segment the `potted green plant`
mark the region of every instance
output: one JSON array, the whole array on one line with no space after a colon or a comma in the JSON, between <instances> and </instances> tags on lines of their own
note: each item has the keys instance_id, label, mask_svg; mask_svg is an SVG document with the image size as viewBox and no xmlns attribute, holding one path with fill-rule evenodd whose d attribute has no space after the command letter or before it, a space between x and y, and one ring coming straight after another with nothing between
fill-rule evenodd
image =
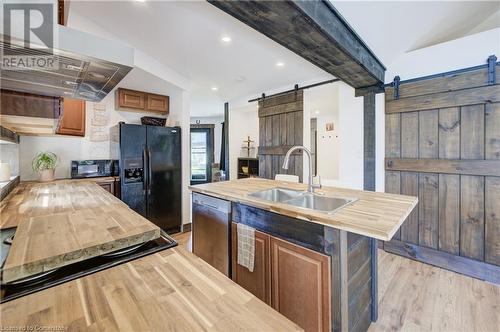
<instances>
[{"instance_id":1,"label":"potted green plant","mask_svg":"<svg viewBox=\"0 0 500 332\"><path fill-rule=\"evenodd\" d=\"M33 171L39 173L39 180L43 182L54 181L54 174L57 163L57 157L54 153L50 152L39 152L35 157L32 162Z\"/></svg>"}]
</instances>

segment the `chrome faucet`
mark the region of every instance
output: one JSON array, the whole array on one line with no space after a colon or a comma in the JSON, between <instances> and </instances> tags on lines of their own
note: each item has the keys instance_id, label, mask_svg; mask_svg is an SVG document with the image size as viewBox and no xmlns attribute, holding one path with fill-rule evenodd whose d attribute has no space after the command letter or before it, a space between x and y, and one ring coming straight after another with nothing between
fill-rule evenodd
<instances>
[{"instance_id":1,"label":"chrome faucet","mask_svg":"<svg viewBox=\"0 0 500 332\"><path fill-rule=\"evenodd\" d=\"M288 169L289 160L292 153L297 150L302 150L307 154L309 161L309 170L308 187L307 191L311 193L314 193L314 188L319 188L322 186L320 185L314 185L313 180L313 172L311 151L307 148L303 146L292 146L287 152L285 156L282 168L286 170Z\"/></svg>"}]
</instances>

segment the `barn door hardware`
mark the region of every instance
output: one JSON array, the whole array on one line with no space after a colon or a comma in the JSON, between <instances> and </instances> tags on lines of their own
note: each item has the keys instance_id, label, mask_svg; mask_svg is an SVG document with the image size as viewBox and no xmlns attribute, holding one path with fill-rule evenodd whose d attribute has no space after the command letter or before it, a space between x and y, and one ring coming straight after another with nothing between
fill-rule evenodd
<instances>
[{"instance_id":1,"label":"barn door hardware","mask_svg":"<svg viewBox=\"0 0 500 332\"><path fill-rule=\"evenodd\" d=\"M496 84L496 80L495 69L497 58L495 55L490 55L488 58L487 62L488 64L488 85L492 85Z\"/></svg>"},{"instance_id":2,"label":"barn door hardware","mask_svg":"<svg viewBox=\"0 0 500 332\"><path fill-rule=\"evenodd\" d=\"M293 89L273 94L267 96L263 93L260 97L252 99L251 99L247 102L251 102L263 100L266 96L268 98L286 94L292 92L296 92L296 94L299 90L303 90L315 87L322 85L331 83L338 82L341 80L339 79L331 79L329 80L324 81L317 83L316 83L301 87L300 88L298 84L295 84Z\"/></svg>"},{"instance_id":3,"label":"barn door hardware","mask_svg":"<svg viewBox=\"0 0 500 332\"><path fill-rule=\"evenodd\" d=\"M395 76L393 81L392 84L392 85L394 89L394 100L395 100L399 99L399 95L400 81L400 76Z\"/></svg>"}]
</instances>

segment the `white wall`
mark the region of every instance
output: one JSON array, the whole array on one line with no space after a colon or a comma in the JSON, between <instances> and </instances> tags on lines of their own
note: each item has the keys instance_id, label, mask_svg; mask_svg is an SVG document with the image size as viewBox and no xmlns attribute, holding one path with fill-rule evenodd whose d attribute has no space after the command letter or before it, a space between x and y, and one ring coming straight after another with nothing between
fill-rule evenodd
<instances>
[{"instance_id":1,"label":"white wall","mask_svg":"<svg viewBox=\"0 0 500 332\"><path fill-rule=\"evenodd\" d=\"M86 133L85 137L66 136L58 135L48 137L36 136L20 136L20 175L22 181L31 180L35 180L39 177L31 170L31 161L38 152L45 151L49 151L55 153L58 157L58 163L55 174L56 178L70 178L70 166L71 160L100 159L110 159L110 144L109 139L99 142L93 141L94 131L99 131L105 135L109 135L109 128L121 121L129 123L140 123L140 117L146 115L142 113L115 111L114 106L114 93L110 93L101 103L86 102ZM109 119L107 126L97 127L92 127L92 120L95 104L105 107Z\"/></svg>"},{"instance_id":2,"label":"white wall","mask_svg":"<svg viewBox=\"0 0 500 332\"><path fill-rule=\"evenodd\" d=\"M354 89L342 82L338 82L304 90L305 125L309 125L309 117L316 117L318 128L317 151L318 160L317 173L326 185L339 185L351 188L362 189L363 185L363 97L354 97ZM309 126L304 131L304 143L308 145L309 137ZM326 123L333 123L334 131L326 131ZM305 170L303 179L307 179L307 171Z\"/></svg>"},{"instance_id":3,"label":"white wall","mask_svg":"<svg viewBox=\"0 0 500 332\"><path fill-rule=\"evenodd\" d=\"M338 96L339 102L339 109L340 113L339 117L340 129L340 147L339 180L341 185L346 187L358 189L363 189L363 131L363 97L355 97L353 88L344 83L338 83L339 92Z\"/></svg>"},{"instance_id":4,"label":"white wall","mask_svg":"<svg viewBox=\"0 0 500 332\"><path fill-rule=\"evenodd\" d=\"M190 132L189 128L190 126L189 122L190 116L189 112L190 108L190 94L186 91L182 91L180 96L173 105L178 111L173 116L173 120L181 126L182 134L182 138L181 142L182 148L182 217L182 223L186 224L191 222L191 203L190 199L191 195L188 187L190 184L190 162L191 158L190 151Z\"/></svg>"},{"instance_id":5,"label":"white wall","mask_svg":"<svg viewBox=\"0 0 500 332\"><path fill-rule=\"evenodd\" d=\"M31 171L31 160L39 151L50 151L56 153L59 160L56 174L56 178L70 178L70 160L99 159L110 159L109 128L121 121L139 124L141 116L157 116L159 115L142 112L115 110L115 90L110 93L99 103L86 102L86 128L85 137L66 136L56 135L52 137L30 136L21 136L20 149L20 170L21 180L34 180L38 176ZM167 120L170 125L180 125L182 109L180 90L174 89L169 85L165 85L163 81L139 69L135 69L117 86L135 89L142 85L144 91L155 93L170 95L170 113ZM94 121L95 107L103 107L108 122L102 126L97 126Z\"/></svg>"},{"instance_id":6,"label":"white wall","mask_svg":"<svg viewBox=\"0 0 500 332\"><path fill-rule=\"evenodd\" d=\"M56 169L56 178L70 178L70 160L99 159L110 159L110 146L109 137L104 137L103 141L96 142L96 133L107 135L110 127L121 121L139 124L142 116L157 116L159 115L142 112L118 111L114 107L115 91L111 91L100 103L86 102L86 137L56 136L50 137L28 136L21 136L19 149L20 167L20 176L23 181L36 179L37 175L32 172L31 163L34 156L40 151L50 151L56 153L59 159L58 167ZM189 184L190 157L189 142L189 94L158 78L140 69L136 68L117 86L149 92L170 95L170 112L166 123L171 126L180 126L182 130L182 162L183 182L182 186L183 198L183 223L189 223L189 192L187 188ZM99 127L93 125L94 108L96 104L104 108L109 121L105 126Z\"/></svg>"},{"instance_id":7,"label":"white wall","mask_svg":"<svg viewBox=\"0 0 500 332\"><path fill-rule=\"evenodd\" d=\"M338 90L337 83L333 83L313 88L304 90L304 145L310 148L310 118L317 118L317 173L323 179L339 180L339 153L340 149L339 134L339 111ZM334 122L334 131L326 132L325 124ZM307 179L308 173L304 173L304 179ZM304 166L308 163L304 159ZM306 125L309 126L306 130Z\"/></svg>"},{"instance_id":8,"label":"white wall","mask_svg":"<svg viewBox=\"0 0 500 332\"><path fill-rule=\"evenodd\" d=\"M404 80L475 66L485 64L488 56L494 54L500 58L500 28L490 30L432 46L407 53L391 63L387 64L386 82L391 82L395 76L399 75L403 81Z\"/></svg>"},{"instance_id":9,"label":"white wall","mask_svg":"<svg viewBox=\"0 0 500 332\"><path fill-rule=\"evenodd\" d=\"M11 172L11 176L15 176L19 175L19 144L8 142L0 141L0 163L8 163L10 167Z\"/></svg>"},{"instance_id":10,"label":"white wall","mask_svg":"<svg viewBox=\"0 0 500 332\"><path fill-rule=\"evenodd\" d=\"M214 163L219 163L220 161L221 142L222 138L222 123L224 120L224 116L212 116L208 117L190 117L190 124L196 124L198 120L200 124L212 124L215 126L214 129Z\"/></svg>"},{"instance_id":11,"label":"white wall","mask_svg":"<svg viewBox=\"0 0 500 332\"><path fill-rule=\"evenodd\" d=\"M237 158L242 155L242 148L243 142L249 135L253 141L254 139L256 149L257 149L259 138L259 131L258 108L257 103L251 103L237 108L233 108L229 104L229 136L230 178L232 180L237 178Z\"/></svg>"}]
</instances>

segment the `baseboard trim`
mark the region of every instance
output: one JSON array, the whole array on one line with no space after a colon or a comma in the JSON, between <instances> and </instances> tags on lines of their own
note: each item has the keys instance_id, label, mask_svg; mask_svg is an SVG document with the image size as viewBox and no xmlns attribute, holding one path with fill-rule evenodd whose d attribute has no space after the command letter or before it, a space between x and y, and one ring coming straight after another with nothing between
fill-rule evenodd
<instances>
[{"instance_id":1,"label":"baseboard trim","mask_svg":"<svg viewBox=\"0 0 500 332\"><path fill-rule=\"evenodd\" d=\"M192 227L192 223L185 223L187 224L183 224L182 227L182 231L181 231L182 233L189 232L191 231Z\"/></svg>"},{"instance_id":2,"label":"baseboard trim","mask_svg":"<svg viewBox=\"0 0 500 332\"><path fill-rule=\"evenodd\" d=\"M431 248L424 247L395 240L384 242L384 250L388 252L442 268L481 280L500 285L500 266L490 264L436 250Z\"/></svg>"}]
</instances>

